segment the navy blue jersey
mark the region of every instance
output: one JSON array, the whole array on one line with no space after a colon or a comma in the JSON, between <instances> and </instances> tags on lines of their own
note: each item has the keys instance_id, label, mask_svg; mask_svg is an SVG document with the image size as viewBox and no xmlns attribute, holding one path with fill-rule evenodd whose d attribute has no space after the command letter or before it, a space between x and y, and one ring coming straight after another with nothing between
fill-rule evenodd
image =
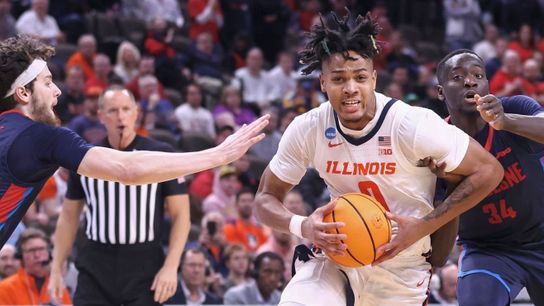
<instances>
[{"instance_id":1,"label":"navy blue jersey","mask_svg":"<svg viewBox=\"0 0 544 306\"><path fill-rule=\"evenodd\" d=\"M0 114L0 249L7 240L49 177L61 166L69 169L76 170L87 151L92 147L72 131L64 128L58 128L34 121L16 111L8 111Z\"/></svg>"},{"instance_id":2,"label":"navy blue jersey","mask_svg":"<svg viewBox=\"0 0 544 306\"><path fill-rule=\"evenodd\" d=\"M544 145L530 140L524 137L509 132L494 130L488 124L473 137L499 160L504 169L505 174L501 183L478 205L461 215L460 220L460 243L465 243L470 246L506 248L510 247L521 246L528 248L544 248ZM537 102L526 96L500 97L505 113L528 115L536 115L544 110Z\"/></svg>"}]
</instances>

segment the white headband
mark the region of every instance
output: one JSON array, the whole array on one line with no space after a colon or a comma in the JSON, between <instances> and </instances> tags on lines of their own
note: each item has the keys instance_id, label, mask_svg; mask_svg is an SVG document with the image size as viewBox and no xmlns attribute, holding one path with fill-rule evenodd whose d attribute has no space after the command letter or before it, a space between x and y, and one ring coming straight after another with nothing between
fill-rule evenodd
<instances>
[{"instance_id":1,"label":"white headband","mask_svg":"<svg viewBox=\"0 0 544 306\"><path fill-rule=\"evenodd\" d=\"M10 89L4 97L5 98L13 94L18 87L23 87L28 84L37 77L40 72L45 68L47 64L44 60L40 59L34 59L27 69L21 73L11 85Z\"/></svg>"}]
</instances>

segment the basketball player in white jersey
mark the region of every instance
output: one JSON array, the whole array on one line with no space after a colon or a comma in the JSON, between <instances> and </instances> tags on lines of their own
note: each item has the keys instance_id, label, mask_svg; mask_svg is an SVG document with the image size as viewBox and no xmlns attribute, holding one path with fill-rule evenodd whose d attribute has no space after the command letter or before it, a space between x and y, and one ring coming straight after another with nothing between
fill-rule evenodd
<instances>
[{"instance_id":1,"label":"basketball player in white jersey","mask_svg":"<svg viewBox=\"0 0 544 306\"><path fill-rule=\"evenodd\" d=\"M325 231L341 227L342 223L323 223L323 216L334 208L334 199L347 192L361 192L375 196L389 212L386 216L393 221L393 238L391 242L379 248L377 254L384 253L374 265L358 268L346 268L336 265L320 252L306 254L305 262L298 261L296 273L283 292L280 305L328 305L422 305L425 300L430 276L430 265L423 254L429 253L431 248L429 235L484 198L501 180L503 171L499 163L477 143L456 127L447 124L430 110L410 106L375 92L376 76L372 60L380 51L375 39L378 32L377 25L369 16L352 19L349 14L343 19L333 17L312 29L310 40L301 54L301 60L308 66L302 71L307 74L321 68L320 80L322 91L327 93L330 101L296 118L287 129L281 140L278 151L263 174L256 201L256 214L262 222L278 231L289 232L309 240L324 253L342 254L346 247L342 242L345 234L330 234ZM294 215L281 204L285 194L298 183L309 166L315 167L328 186L332 196L331 202L313 212L309 217ZM445 171L465 176L464 180L441 205L434 209L432 204L436 178L427 167L416 167L418 161L429 156L447 165Z\"/></svg>"}]
</instances>

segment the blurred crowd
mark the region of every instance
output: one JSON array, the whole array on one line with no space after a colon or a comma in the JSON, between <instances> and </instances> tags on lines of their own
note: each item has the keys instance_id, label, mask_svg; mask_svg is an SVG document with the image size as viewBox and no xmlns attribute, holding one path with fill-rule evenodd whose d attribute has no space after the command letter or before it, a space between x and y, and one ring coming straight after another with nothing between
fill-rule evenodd
<instances>
[{"instance_id":1,"label":"blurred crowd","mask_svg":"<svg viewBox=\"0 0 544 306\"><path fill-rule=\"evenodd\" d=\"M383 50L374 62L378 75L377 90L412 105L430 108L444 118L448 116L444 103L437 98L435 68L440 58L449 51L461 48L473 49L484 59L491 92L497 96L528 94L544 106L544 39L543 24L544 0L455 0L413 1L301 0L127 0L96 1L0 0L0 40L20 34L28 34L56 47L56 55L49 64L62 93L55 108L63 126L73 130L90 142L97 143L106 137L106 129L97 116L99 95L110 85L122 85L133 93L140 109L136 127L138 134L166 142L179 151L201 150L217 145L241 126L264 114L271 115L264 140L251 148L249 153L231 165L206 171L184 178L190 198L192 231L178 271L185 290L205 293L204 304L259 304L264 301L248 299L253 289L266 294L266 301L273 301L290 277L292 256L295 246L301 242L296 237L264 228L252 215L252 204L262 171L276 152L282 133L295 117L325 102L327 98L320 90L319 75L302 76L297 53L305 43L304 32L320 22L320 13L332 11L341 16L347 14L346 7L354 14L371 13L383 28L377 40ZM53 235L66 188L67 173L61 169L49 181L9 242L0 252L0 279L17 273L19 262L15 257L17 241L26 228L38 228L48 236ZM328 193L318 174L310 169L298 187L287 195L284 204L296 214L305 215L328 201ZM435 274L442 284L433 283L434 303L455 304L455 290L451 290L456 274L457 250L452 253L451 263ZM72 262L76 259L79 241L85 239L82 230L65 270L67 290L73 294L77 272ZM168 246L166 234L163 243Z\"/></svg>"}]
</instances>

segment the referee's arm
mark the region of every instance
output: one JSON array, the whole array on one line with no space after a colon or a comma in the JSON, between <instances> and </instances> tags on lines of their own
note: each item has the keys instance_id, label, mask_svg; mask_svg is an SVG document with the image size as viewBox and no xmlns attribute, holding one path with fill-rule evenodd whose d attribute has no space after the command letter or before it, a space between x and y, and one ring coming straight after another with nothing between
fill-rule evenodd
<instances>
[{"instance_id":1,"label":"referee's arm","mask_svg":"<svg viewBox=\"0 0 544 306\"><path fill-rule=\"evenodd\" d=\"M173 195L165 197L166 209L172 220L172 225L169 237L169 244L168 253L162 267L156 275L151 290L155 290L154 298L156 302L162 303L175 294L177 286L177 272L180 262L181 257L190 229L190 212L189 197L187 193L180 195Z\"/></svg>"},{"instance_id":2,"label":"referee's arm","mask_svg":"<svg viewBox=\"0 0 544 306\"><path fill-rule=\"evenodd\" d=\"M73 245L80 221L80 216L84 206L83 199L76 200L65 198L64 200L62 209L57 222L56 230L54 236L54 246L52 258L52 265L50 275L49 288L49 292L52 298L61 301L63 292L65 286L63 280L62 267Z\"/></svg>"}]
</instances>

